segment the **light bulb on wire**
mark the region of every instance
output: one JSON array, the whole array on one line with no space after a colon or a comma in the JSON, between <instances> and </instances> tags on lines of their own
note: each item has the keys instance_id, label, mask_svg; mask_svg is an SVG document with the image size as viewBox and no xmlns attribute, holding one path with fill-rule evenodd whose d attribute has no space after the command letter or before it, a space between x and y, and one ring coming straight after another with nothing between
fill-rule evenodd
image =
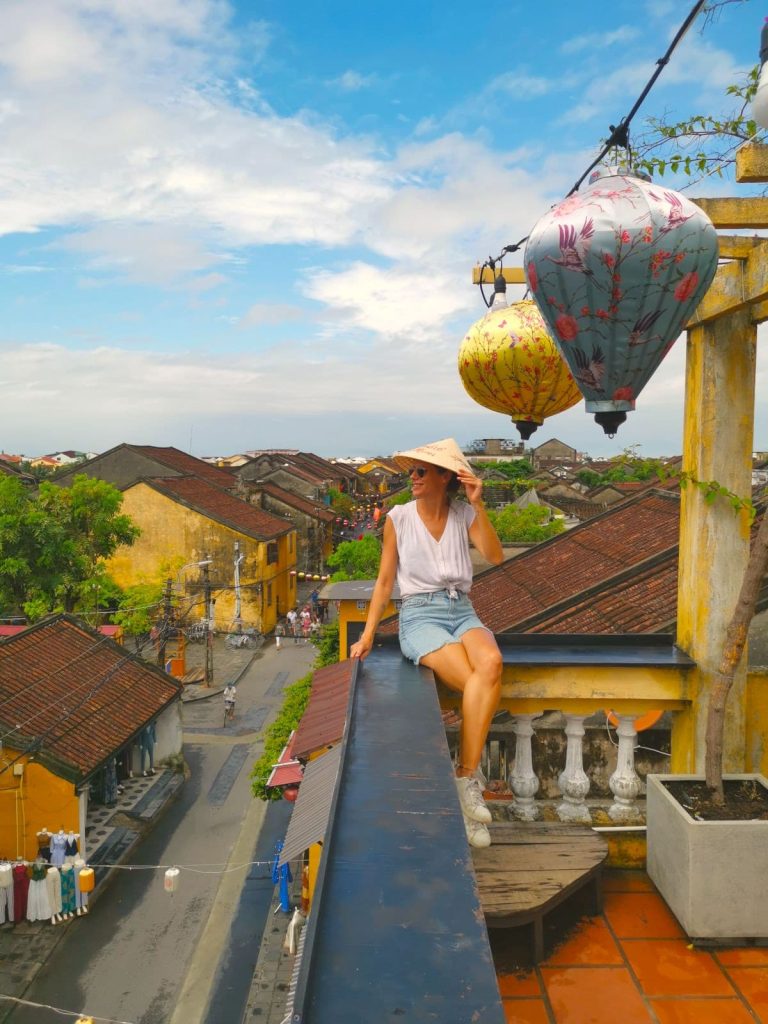
<instances>
[{"instance_id":1,"label":"light bulb on wire","mask_svg":"<svg viewBox=\"0 0 768 1024\"><path fill-rule=\"evenodd\" d=\"M509 306L506 295L506 281L501 270L494 280L494 293L488 308L499 309Z\"/></svg>"},{"instance_id":2,"label":"light bulb on wire","mask_svg":"<svg viewBox=\"0 0 768 1024\"><path fill-rule=\"evenodd\" d=\"M757 89L752 105L752 116L754 120L760 127L768 129L768 19L766 17L761 34L760 57L761 65Z\"/></svg>"}]
</instances>

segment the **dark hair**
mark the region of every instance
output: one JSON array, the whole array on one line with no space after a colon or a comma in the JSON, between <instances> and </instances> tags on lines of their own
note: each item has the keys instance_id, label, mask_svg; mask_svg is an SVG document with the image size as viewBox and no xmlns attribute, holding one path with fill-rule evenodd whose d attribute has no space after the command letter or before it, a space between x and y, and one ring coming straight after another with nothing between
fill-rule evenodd
<instances>
[{"instance_id":1,"label":"dark hair","mask_svg":"<svg viewBox=\"0 0 768 1024\"><path fill-rule=\"evenodd\" d=\"M444 467L437 467L441 474L450 474L450 479L448 483L446 492L449 497L457 493L460 487L460 483L457 474L453 471Z\"/></svg>"}]
</instances>

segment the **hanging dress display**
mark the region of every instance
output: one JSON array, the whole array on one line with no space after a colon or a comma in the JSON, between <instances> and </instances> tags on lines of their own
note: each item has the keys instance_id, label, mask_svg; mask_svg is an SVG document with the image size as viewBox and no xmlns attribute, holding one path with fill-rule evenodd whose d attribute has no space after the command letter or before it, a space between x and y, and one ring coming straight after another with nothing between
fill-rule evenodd
<instances>
[{"instance_id":1,"label":"hanging dress display","mask_svg":"<svg viewBox=\"0 0 768 1024\"><path fill-rule=\"evenodd\" d=\"M64 851L64 863L74 863L74 861L78 856L79 853L78 836L71 832L67 836Z\"/></svg>"},{"instance_id":2,"label":"hanging dress display","mask_svg":"<svg viewBox=\"0 0 768 1024\"><path fill-rule=\"evenodd\" d=\"M13 874L11 864L5 862L0 864L0 924L14 921L14 905Z\"/></svg>"},{"instance_id":3,"label":"hanging dress display","mask_svg":"<svg viewBox=\"0 0 768 1024\"><path fill-rule=\"evenodd\" d=\"M38 859L29 869L30 877L27 901L27 921L49 920L52 915L46 879L48 865Z\"/></svg>"},{"instance_id":4,"label":"hanging dress display","mask_svg":"<svg viewBox=\"0 0 768 1024\"><path fill-rule=\"evenodd\" d=\"M104 802L106 806L111 806L115 804L117 800L117 784L116 759L113 757L109 759L105 768L104 791Z\"/></svg>"},{"instance_id":5,"label":"hanging dress display","mask_svg":"<svg viewBox=\"0 0 768 1024\"><path fill-rule=\"evenodd\" d=\"M26 863L18 863L13 866L12 872L13 876L14 900L14 920L18 922L26 918L29 886L30 882Z\"/></svg>"},{"instance_id":6,"label":"hanging dress display","mask_svg":"<svg viewBox=\"0 0 768 1024\"><path fill-rule=\"evenodd\" d=\"M62 913L62 887L61 874L58 868L54 866L50 866L46 875L46 885L49 904L52 918Z\"/></svg>"},{"instance_id":7,"label":"hanging dress display","mask_svg":"<svg viewBox=\"0 0 768 1024\"><path fill-rule=\"evenodd\" d=\"M80 871L86 868L86 862L81 858L77 858L74 865L75 887L75 899L78 915L88 912L88 903L89 897L88 892L81 888L80 881Z\"/></svg>"},{"instance_id":8,"label":"hanging dress display","mask_svg":"<svg viewBox=\"0 0 768 1024\"><path fill-rule=\"evenodd\" d=\"M37 833L38 853L38 857L49 863L51 859L51 853L50 846L51 834L45 829L44 829Z\"/></svg>"},{"instance_id":9,"label":"hanging dress display","mask_svg":"<svg viewBox=\"0 0 768 1024\"><path fill-rule=\"evenodd\" d=\"M66 862L61 870L61 914L70 915L74 914L77 908L75 881L75 870L72 864Z\"/></svg>"},{"instance_id":10,"label":"hanging dress display","mask_svg":"<svg viewBox=\"0 0 768 1024\"><path fill-rule=\"evenodd\" d=\"M65 853L67 842L67 838L62 830L56 834L52 835L50 839L50 863L58 868L64 863Z\"/></svg>"}]
</instances>

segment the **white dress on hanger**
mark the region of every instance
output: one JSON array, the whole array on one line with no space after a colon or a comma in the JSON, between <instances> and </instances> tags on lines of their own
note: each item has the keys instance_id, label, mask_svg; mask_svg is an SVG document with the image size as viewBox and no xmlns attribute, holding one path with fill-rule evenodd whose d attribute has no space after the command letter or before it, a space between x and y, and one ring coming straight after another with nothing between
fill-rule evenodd
<instances>
[{"instance_id":1,"label":"white dress on hanger","mask_svg":"<svg viewBox=\"0 0 768 1024\"><path fill-rule=\"evenodd\" d=\"M32 865L32 877L30 881L27 902L27 917L28 921L49 920L52 916L46 879L47 865L36 862Z\"/></svg>"}]
</instances>

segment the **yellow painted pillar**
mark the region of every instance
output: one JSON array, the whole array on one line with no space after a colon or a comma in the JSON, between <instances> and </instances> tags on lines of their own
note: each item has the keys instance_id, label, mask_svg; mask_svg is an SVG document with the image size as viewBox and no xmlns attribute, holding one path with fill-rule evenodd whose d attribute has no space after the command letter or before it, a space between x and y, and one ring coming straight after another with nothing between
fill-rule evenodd
<instances>
[{"instance_id":1,"label":"yellow painted pillar","mask_svg":"<svg viewBox=\"0 0 768 1024\"><path fill-rule=\"evenodd\" d=\"M708 503L700 489L690 484L682 490L677 629L677 642L697 663L696 696L690 712L681 714L673 733L673 770L702 772L708 697L713 676L720 662L726 629L734 609L749 553L749 524L746 512L736 512L725 497ZM746 309L689 330L687 341L686 387L683 456L683 469L701 481L715 481L734 493L745 498L750 496L754 413L756 330ZM745 704L746 658L737 673L727 708L724 749L726 770L743 770L745 759Z\"/></svg>"}]
</instances>

